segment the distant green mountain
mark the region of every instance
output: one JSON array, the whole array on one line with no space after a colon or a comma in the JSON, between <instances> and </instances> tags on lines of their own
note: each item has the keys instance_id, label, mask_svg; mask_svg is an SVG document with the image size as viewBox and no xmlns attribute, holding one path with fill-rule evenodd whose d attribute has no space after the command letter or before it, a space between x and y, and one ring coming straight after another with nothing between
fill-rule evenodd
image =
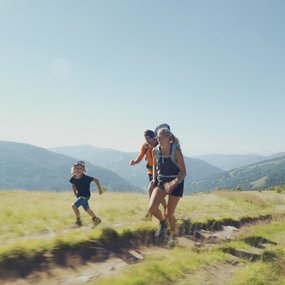
<instances>
[{"instance_id":1,"label":"distant green mountain","mask_svg":"<svg viewBox=\"0 0 285 285\"><path fill-rule=\"evenodd\" d=\"M282 184L285 184L285 155L283 156L271 159L232 170L220 175L207 179L202 180L198 182L194 182L190 184L191 191L202 191L211 190L219 188L235 188L239 187L244 190L252 190L256 189L269 187Z\"/></svg>"},{"instance_id":2,"label":"distant green mountain","mask_svg":"<svg viewBox=\"0 0 285 285\"><path fill-rule=\"evenodd\" d=\"M221 169L228 171L233 169L238 168L252 164L267 160L283 156L285 153L276 153L276 154L268 156L259 155L253 154L231 154L227 155L219 154L213 154L197 156L196 158L201 159Z\"/></svg>"},{"instance_id":3,"label":"distant green mountain","mask_svg":"<svg viewBox=\"0 0 285 285\"><path fill-rule=\"evenodd\" d=\"M52 151L81 159L90 161L93 164L110 169L131 183L141 188L146 189L149 182L147 177L146 162L144 161L134 166L130 166L130 161L137 158L139 152L123 152L111 149L94 147L89 145L80 145L76 146L67 146L51 148ZM187 174L185 182L185 185L189 185L191 182L198 181L205 178L211 177L218 174L224 173L224 171L202 160L193 158L185 157L185 162L187 170ZM185 187L185 189L186 193L191 191Z\"/></svg>"},{"instance_id":4,"label":"distant green mountain","mask_svg":"<svg viewBox=\"0 0 285 285\"><path fill-rule=\"evenodd\" d=\"M76 158L53 152L42 148L27 144L12 142L0 141L0 189L21 189L45 191L63 191L71 189L71 185L69 182L71 175L71 167L76 160ZM93 165L87 161L87 166L88 170L87 175L98 177L102 185L110 191L119 192L142 192L143 190L133 185L109 169ZM97 190L94 183L92 187Z\"/></svg>"},{"instance_id":5,"label":"distant green mountain","mask_svg":"<svg viewBox=\"0 0 285 285\"><path fill-rule=\"evenodd\" d=\"M52 148L48 149L57 153L63 154L74 157L80 159L90 161L94 165L106 168L116 173L122 177L130 183L139 187L145 189L148 182L147 174L146 169L146 164L144 160L141 163L134 166L130 166L129 162L137 157L138 153L134 152L127 153L107 148L101 148L95 147L88 145L80 145L76 146L67 146Z\"/></svg>"}]
</instances>

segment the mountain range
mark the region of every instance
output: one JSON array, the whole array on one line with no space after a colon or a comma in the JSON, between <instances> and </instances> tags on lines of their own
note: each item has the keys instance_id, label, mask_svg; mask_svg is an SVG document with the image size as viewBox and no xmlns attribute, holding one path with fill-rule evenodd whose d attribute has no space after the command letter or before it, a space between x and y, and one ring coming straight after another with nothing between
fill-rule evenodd
<instances>
[{"instance_id":1,"label":"mountain range","mask_svg":"<svg viewBox=\"0 0 285 285\"><path fill-rule=\"evenodd\" d=\"M78 159L87 160L93 164L110 169L126 180L140 188L146 189L148 185L148 180L146 166L146 162L142 161L138 164L134 166L130 166L130 161L137 158L140 152L123 152L111 149L98 148L88 145L81 145L77 146L69 146L52 148L49 150L59 153L74 157ZM184 158L187 171L187 175L185 181L185 185L190 185L191 182L197 181L226 172L219 168L208 163L200 159L185 157Z\"/></svg>"},{"instance_id":2,"label":"mountain range","mask_svg":"<svg viewBox=\"0 0 285 285\"><path fill-rule=\"evenodd\" d=\"M69 182L71 175L71 168L76 159L76 158L57 153L35 146L23 143L0 141L0 189L21 189L45 191L63 191L71 189L71 185ZM88 175L98 177L102 185L110 191L123 192L142 192L143 190L133 185L125 180L117 174L110 170L102 167L92 165L91 163L88 163Z\"/></svg>"},{"instance_id":3,"label":"mountain range","mask_svg":"<svg viewBox=\"0 0 285 285\"><path fill-rule=\"evenodd\" d=\"M119 192L145 192L148 184L148 182L145 160L134 166L130 166L130 161L138 156L139 152L123 152L111 149L99 148L88 145L68 146L46 149L27 144L15 142L0 141L0 189L21 189L45 191L63 191L70 190L69 178L71 177L70 168L76 160L85 160L88 170L88 175L97 177L105 188L110 191ZM272 186L285 183L285 157L284 153L279 153L269 157L252 155L244 156L222 156L224 155L203 156L206 161L199 158L192 158L184 156L187 172L187 176L185 180L185 193L201 191L207 191L218 188L234 188L238 187L245 190ZM248 164L244 166L231 169L227 171L221 168L227 168L247 162ZM221 166L220 168L208 162L214 159L215 164Z\"/></svg>"}]
</instances>

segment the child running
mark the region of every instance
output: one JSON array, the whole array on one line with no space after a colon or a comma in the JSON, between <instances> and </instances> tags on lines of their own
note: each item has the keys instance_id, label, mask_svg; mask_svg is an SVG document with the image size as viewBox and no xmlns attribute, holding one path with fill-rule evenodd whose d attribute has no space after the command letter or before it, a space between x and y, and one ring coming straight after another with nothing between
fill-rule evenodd
<instances>
[{"instance_id":1,"label":"child running","mask_svg":"<svg viewBox=\"0 0 285 285\"><path fill-rule=\"evenodd\" d=\"M91 195L90 188L90 184L94 181L98 189L100 196L103 192L101 185L98 179L96 178L85 175L86 169L84 161L79 161L74 163L71 172L73 176L69 180L72 185L72 189L74 194L77 198L75 202L73 203L72 208L74 211L76 218L76 226L82 226L82 220L81 222L79 207L82 206L85 211L91 216L94 227L101 223L101 219L95 215L95 213L90 209L88 201Z\"/></svg>"}]
</instances>

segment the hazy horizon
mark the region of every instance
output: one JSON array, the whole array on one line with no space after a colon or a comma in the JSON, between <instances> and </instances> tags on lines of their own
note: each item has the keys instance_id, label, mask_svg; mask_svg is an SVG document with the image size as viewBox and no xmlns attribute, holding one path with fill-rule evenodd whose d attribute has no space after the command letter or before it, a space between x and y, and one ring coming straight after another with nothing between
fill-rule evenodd
<instances>
[{"instance_id":1,"label":"hazy horizon","mask_svg":"<svg viewBox=\"0 0 285 285\"><path fill-rule=\"evenodd\" d=\"M183 144L181 147L184 155L188 156L189 157L198 157L208 155L251 155L270 156L276 154L285 152L285 151L267 152L258 152L260 153L254 152L234 153L218 152L212 151L214 152L210 152L199 150L192 152L192 153L183 148ZM130 150L123 150L118 148L108 147L104 147L94 145L87 143L80 144L64 145L59 145L47 147L33 144L25 143L27 142L13 141L3 140L1 141L7 142L18 143L22 143L31 145L49 150L51 150L55 148L74 147L85 146L90 146L95 148L112 150L127 153L139 153L141 145L136 149Z\"/></svg>"}]
</instances>

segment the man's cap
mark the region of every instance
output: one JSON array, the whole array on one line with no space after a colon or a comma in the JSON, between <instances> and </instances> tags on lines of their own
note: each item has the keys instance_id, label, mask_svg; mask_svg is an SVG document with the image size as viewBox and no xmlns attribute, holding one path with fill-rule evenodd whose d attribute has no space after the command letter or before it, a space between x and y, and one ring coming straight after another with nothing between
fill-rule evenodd
<instances>
[{"instance_id":1,"label":"man's cap","mask_svg":"<svg viewBox=\"0 0 285 285\"><path fill-rule=\"evenodd\" d=\"M167 123L163 123L159 125L155 128L155 132L154 132L156 136L158 131L158 130L163 128L164 129L168 129L170 132L170 127Z\"/></svg>"},{"instance_id":2,"label":"man's cap","mask_svg":"<svg viewBox=\"0 0 285 285\"><path fill-rule=\"evenodd\" d=\"M80 166L85 167L85 162L83 161L78 161L74 163L73 166L77 166L80 165Z\"/></svg>"},{"instance_id":3,"label":"man's cap","mask_svg":"<svg viewBox=\"0 0 285 285\"><path fill-rule=\"evenodd\" d=\"M144 132L144 136L147 137L154 138L155 136L154 132L151 130L147 130Z\"/></svg>"}]
</instances>

